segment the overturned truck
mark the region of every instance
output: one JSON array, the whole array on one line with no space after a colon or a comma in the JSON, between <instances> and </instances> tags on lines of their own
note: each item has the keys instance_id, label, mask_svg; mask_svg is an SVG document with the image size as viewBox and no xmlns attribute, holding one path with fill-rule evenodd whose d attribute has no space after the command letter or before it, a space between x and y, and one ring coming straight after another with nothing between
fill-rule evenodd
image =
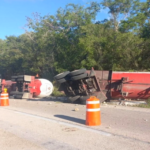
<instances>
[{"instance_id":1,"label":"overturned truck","mask_svg":"<svg viewBox=\"0 0 150 150\"><path fill-rule=\"evenodd\" d=\"M10 96L16 99L20 99L24 98L28 99L32 98L37 97L41 98L46 97L52 94L53 90L53 85L50 81L45 79L37 78L35 76L25 75L19 75L17 76L11 76L11 80L7 80L3 79L0 78L0 92L2 92L4 88L7 88L8 90L9 96Z\"/></svg>"},{"instance_id":2,"label":"overturned truck","mask_svg":"<svg viewBox=\"0 0 150 150\"><path fill-rule=\"evenodd\" d=\"M108 71L104 71L94 70L93 68L90 70L82 69L71 71L73 72L67 71L59 74L55 76L55 80L60 84L59 90L64 92L71 102L79 101L80 103L85 104L86 100L87 99L91 96L95 96L99 98L102 103L106 100L115 99L120 99L118 98L125 99L137 99L135 100L142 99L146 99L150 98L150 72L124 72Z\"/></svg>"}]
</instances>

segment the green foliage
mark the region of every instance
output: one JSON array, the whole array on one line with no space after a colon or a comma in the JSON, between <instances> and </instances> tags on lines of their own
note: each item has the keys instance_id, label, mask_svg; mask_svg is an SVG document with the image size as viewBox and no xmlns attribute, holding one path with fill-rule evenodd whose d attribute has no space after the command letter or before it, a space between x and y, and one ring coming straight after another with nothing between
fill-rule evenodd
<instances>
[{"instance_id":1,"label":"green foliage","mask_svg":"<svg viewBox=\"0 0 150 150\"><path fill-rule=\"evenodd\" d=\"M55 81L53 81L54 89L52 95L53 96L59 97L60 96L65 96L65 94L59 91L59 84Z\"/></svg>"},{"instance_id":2,"label":"green foliage","mask_svg":"<svg viewBox=\"0 0 150 150\"><path fill-rule=\"evenodd\" d=\"M52 80L54 75L60 72L82 68L92 69L91 67L101 70L118 70L127 71L132 70L149 71L150 67L149 63L150 57L150 53L149 49L150 45L150 4L149 0L145 2L141 2L138 0L103 0L101 3L93 2L84 6L72 4L68 4L65 8L60 8L55 15L40 16L38 13L33 13L33 17L27 19L27 27L30 30L17 37L13 36L6 37L6 40L0 40L0 71L5 77L10 79L10 75L25 74L29 74L33 75L38 74L42 77ZM96 21L95 19L98 14L100 14L104 7L108 12L108 16L102 21ZM56 87L55 90L57 94L57 87Z\"/></svg>"},{"instance_id":3,"label":"green foliage","mask_svg":"<svg viewBox=\"0 0 150 150\"><path fill-rule=\"evenodd\" d=\"M146 108L150 108L150 100L149 98L146 102L148 103L146 104L142 104L138 105L139 107Z\"/></svg>"},{"instance_id":4,"label":"green foliage","mask_svg":"<svg viewBox=\"0 0 150 150\"><path fill-rule=\"evenodd\" d=\"M52 96L56 96L57 97L61 96L65 96L65 94L59 91L57 87L54 86L54 92L53 90Z\"/></svg>"}]
</instances>

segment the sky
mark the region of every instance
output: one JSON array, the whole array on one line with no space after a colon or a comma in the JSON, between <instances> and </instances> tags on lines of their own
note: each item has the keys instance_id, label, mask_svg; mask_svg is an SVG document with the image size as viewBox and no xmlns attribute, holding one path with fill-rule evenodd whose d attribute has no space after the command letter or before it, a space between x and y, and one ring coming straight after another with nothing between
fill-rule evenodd
<instances>
[{"instance_id":1,"label":"sky","mask_svg":"<svg viewBox=\"0 0 150 150\"><path fill-rule=\"evenodd\" d=\"M26 19L26 17L31 17L32 19L32 14L36 12L40 13L42 15L40 16L51 15L55 15L57 11L60 7L64 8L68 3L80 4L81 5L86 5L87 2L91 2L93 0L0 0L0 39L6 39L6 36L12 36L10 35L17 36L18 36L24 33L25 33L24 27L27 22ZM105 18L107 14L106 13L105 11L102 11L99 16L100 20ZM99 2L102 0L97 0L95 1Z\"/></svg>"}]
</instances>

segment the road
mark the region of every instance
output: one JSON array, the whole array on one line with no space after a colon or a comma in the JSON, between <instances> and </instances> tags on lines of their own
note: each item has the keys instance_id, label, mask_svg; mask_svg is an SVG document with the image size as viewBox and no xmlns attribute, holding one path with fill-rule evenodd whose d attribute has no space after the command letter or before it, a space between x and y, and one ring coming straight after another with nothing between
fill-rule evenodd
<instances>
[{"instance_id":1,"label":"road","mask_svg":"<svg viewBox=\"0 0 150 150\"><path fill-rule=\"evenodd\" d=\"M112 105L101 105L101 119L102 125L93 127L86 126L85 123L86 107L83 105L79 105L66 103L62 103L58 101L38 100L39 99L31 100L18 100L10 99L10 106L0 107L0 149L3 150L92 150L121 150L150 150L150 109L133 107L118 106ZM78 111L75 111L76 107Z\"/></svg>"}]
</instances>

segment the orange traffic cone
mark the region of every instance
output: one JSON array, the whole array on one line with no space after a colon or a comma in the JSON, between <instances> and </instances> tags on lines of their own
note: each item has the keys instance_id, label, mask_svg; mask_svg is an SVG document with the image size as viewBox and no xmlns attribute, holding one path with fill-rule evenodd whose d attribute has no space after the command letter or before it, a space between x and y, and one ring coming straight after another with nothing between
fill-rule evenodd
<instances>
[{"instance_id":1,"label":"orange traffic cone","mask_svg":"<svg viewBox=\"0 0 150 150\"><path fill-rule=\"evenodd\" d=\"M90 126L94 126L101 125L101 121L100 106L100 100L94 96L91 96L90 98L86 100L86 125Z\"/></svg>"},{"instance_id":2,"label":"orange traffic cone","mask_svg":"<svg viewBox=\"0 0 150 150\"><path fill-rule=\"evenodd\" d=\"M0 102L0 106L9 106L9 99L6 87L4 90L5 91L1 93Z\"/></svg>"}]
</instances>

